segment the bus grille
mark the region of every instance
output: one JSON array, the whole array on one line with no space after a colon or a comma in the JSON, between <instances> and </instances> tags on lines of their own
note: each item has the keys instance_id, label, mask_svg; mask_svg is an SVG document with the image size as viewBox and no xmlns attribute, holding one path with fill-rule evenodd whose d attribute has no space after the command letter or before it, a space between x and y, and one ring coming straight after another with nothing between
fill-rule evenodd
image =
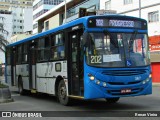
<instances>
[{"instance_id":1,"label":"bus grille","mask_svg":"<svg viewBox=\"0 0 160 120\"><path fill-rule=\"evenodd\" d=\"M102 74L112 76L127 76L138 75L143 74L147 71L143 70L109 70L107 71L103 71Z\"/></svg>"},{"instance_id":2,"label":"bus grille","mask_svg":"<svg viewBox=\"0 0 160 120\"><path fill-rule=\"evenodd\" d=\"M107 93L114 96L122 96L129 95L136 94L142 91L144 89L142 88L135 88L130 90L133 92L127 93L123 94L125 93L121 93L121 90L107 90Z\"/></svg>"},{"instance_id":3,"label":"bus grille","mask_svg":"<svg viewBox=\"0 0 160 120\"><path fill-rule=\"evenodd\" d=\"M111 85L126 85L126 83L122 82L107 82ZM142 81L131 81L133 82L128 82L127 85L137 84L141 82Z\"/></svg>"}]
</instances>

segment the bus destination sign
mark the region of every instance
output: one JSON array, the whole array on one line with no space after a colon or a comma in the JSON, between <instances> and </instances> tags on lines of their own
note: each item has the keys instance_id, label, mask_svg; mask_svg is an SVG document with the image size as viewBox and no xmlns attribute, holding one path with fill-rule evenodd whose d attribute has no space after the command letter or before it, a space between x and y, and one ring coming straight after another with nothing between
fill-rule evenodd
<instances>
[{"instance_id":1,"label":"bus destination sign","mask_svg":"<svg viewBox=\"0 0 160 120\"><path fill-rule=\"evenodd\" d=\"M117 27L134 27L134 21L126 20L110 20L100 19L96 19L96 26L100 27L101 25L101 27L104 26Z\"/></svg>"},{"instance_id":2,"label":"bus destination sign","mask_svg":"<svg viewBox=\"0 0 160 120\"><path fill-rule=\"evenodd\" d=\"M134 27L134 21L124 20L109 20L109 26L122 27Z\"/></svg>"},{"instance_id":3,"label":"bus destination sign","mask_svg":"<svg viewBox=\"0 0 160 120\"><path fill-rule=\"evenodd\" d=\"M92 28L95 27L116 27L121 28L119 27L126 28L133 28L146 29L147 27L147 26L146 22L141 21L137 20L121 19L114 19L100 18L96 18L94 19L90 19L88 22L88 27Z\"/></svg>"}]
</instances>

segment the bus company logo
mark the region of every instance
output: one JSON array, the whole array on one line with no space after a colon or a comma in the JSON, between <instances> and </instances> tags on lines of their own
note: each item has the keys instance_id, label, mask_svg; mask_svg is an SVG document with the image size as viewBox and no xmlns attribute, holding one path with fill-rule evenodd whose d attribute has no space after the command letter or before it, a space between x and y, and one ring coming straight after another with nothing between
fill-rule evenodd
<instances>
[{"instance_id":1,"label":"bus company logo","mask_svg":"<svg viewBox=\"0 0 160 120\"><path fill-rule=\"evenodd\" d=\"M141 76L136 76L135 78L136 82L137 80L141 80Z\"/></svg>"},{"instance_id":2,"label":"bus company logo","mask_svg":"<svg viewBox=\"0 0 160 120\"><path fill-rule=\"evenodd\" d=\"M12 117L11 114L11 112L2 112L2 117Z\"/></svg>"},{"instance_id":3,"label":"bus company logo","mask_svg":"<svg viewBox=\"0 0 160 120\"><path fill-rule=\"evenodd\" d=\"M42 114L40 113L26 112L2 112L2 117L6 118L6 117L10 118L11 117L20 117L18 118L22 117L20 118L29 117L42 117Z\"/></svg>"}]
</instances>

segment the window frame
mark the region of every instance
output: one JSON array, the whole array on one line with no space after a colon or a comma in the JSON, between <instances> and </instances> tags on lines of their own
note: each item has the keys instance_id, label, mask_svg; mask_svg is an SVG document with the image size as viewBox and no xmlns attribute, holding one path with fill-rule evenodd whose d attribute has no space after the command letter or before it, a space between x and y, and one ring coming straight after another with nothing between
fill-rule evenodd
<instances>
[{"instance_id":1,"label":"window frame","mask_svg":"<svg viewBox=\"0 0 160 120\"><path fill-rule=\"evenodd\" d=\"M37 62L42 62L50 60L50 52L51 40L49 35L46 35L46 36L39 38L37 42ZM42 40L44 41L41 41Z\"/></svg>"},{"instance_id":2,"label":"window frame","mask_svg":"<svg viewBox=\"0 0 160 120\"><path fill-rule=\"evenodd\" d=\"M22 63L28 63L29 59L28 61L28 50L29 48L28 43L24 43L23 45L22 43L22 60L21 58ZM27 55L27 59L26 57Z\"/></svg>"},{"instance_id":3,"label":"window frame","mask_svg":"<svg viewBox=\"0 0 160 120\"><path fill-rule=\"evenodd\" d=\"M58 32L56 33L51 35L51 53L50 60L56 61L65 59L66 58L66 54L65 50L66 48L65 43L65 39L64 32ZM57 39L56 38L56 35L61 35L61 39L59 40L59 36L58 38L57 36L58 39ZM57 55L54 54L57 52ZM55 40L58 40L58 41L57 41ZM55 57L56 56L58 57Z\"/></svg>"},{"instance_id":4,"label":"window frame","mask_svg":"<svg viewBox=\"0 0 160 120\"><path fill-rule=\"evenodd\" d=\"M150 23L159 22L159 11L157 10L158 11L149 12L148 15L148 22Z\"/></svg>"},{"instance_id":5,"label":"window frame","mask_svg":"<svg viewBox=\"0 0 160 120\"><path fill-rule=\"evenodd\" d=\"M17 51L16 57L17 55L17 60L16 64L21 64L22 62L22 44L21 44L16 47Z\"/></svg>"},{"instance_id":6,"label":"window frame","mask_svg":"<svg viewBox=\"0 0 160 120\"><path fill-rule=\"evenodd\" d=\"M132 4L133 2L133 0L124 0L123 3L125 5Z\"/></svg>"}]
</instances>

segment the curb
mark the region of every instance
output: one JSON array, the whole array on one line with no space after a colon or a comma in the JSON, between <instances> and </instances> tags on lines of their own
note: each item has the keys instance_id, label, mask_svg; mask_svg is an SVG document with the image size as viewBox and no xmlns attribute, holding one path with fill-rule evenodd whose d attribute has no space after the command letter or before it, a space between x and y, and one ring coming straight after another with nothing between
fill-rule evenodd
<instances>
[{"instance_id":1,"label":"curb","mask_svg":"<svg viewBox=\"0 0 160 120\"><path fill-rule=\"evenodd\" d=\"M13 102L14 101L12 97L11 96L11 92L9 88L10 87L3 87L1 88L0 89L0 103L4 103Z\"/></svg>"},{"instance_id":2,"label":"curb","mask_svg":"<svg viewBox=\"0 0 160 120\"><path fill-rule=\"evenodd\" d=\"M12 98L10 99L3 99L1 100L0 98L0 104L3 103L15 102L14 101L14 99Z\"/></svg>"}]
</instances>

